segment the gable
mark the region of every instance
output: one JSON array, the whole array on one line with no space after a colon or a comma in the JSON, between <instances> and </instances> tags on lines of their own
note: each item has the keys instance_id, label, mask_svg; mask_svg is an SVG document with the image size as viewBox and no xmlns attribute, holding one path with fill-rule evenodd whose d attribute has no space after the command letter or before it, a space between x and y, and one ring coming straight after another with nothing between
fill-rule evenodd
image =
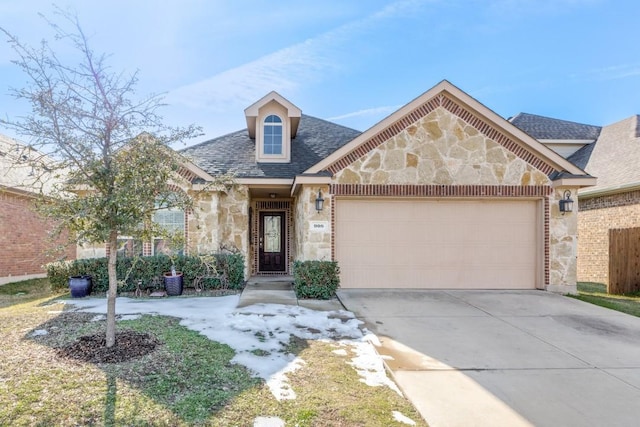
<instances>
[{"instance_id":1,"label":"gable","mask_svg":"<svg viewBox=\"0 0 640 427\"><path fill-rule=\"evenodd\" d=\"M407 183L424 185L545 185L550 183L548 165L536 161L536 166L526 161L498 142L484 134L445 108L439 106L375 147L362 156L343 168L334 172L334 182L341 184L403 184Z\"/></svg>"},{"instance_id":2,"label":"gable","mask_svg":"<svg viewBox=\"0 0 640 427\"><path fill-rule=\"evenodd\" d=\"M410 166L416 161L411 156L418 155L417 150L430 150L426 148L418 149L421 145L438 147L439 156L444 160L450 157L449 150L458 144L457 151L450 160L453 165L459 161L466 161L468 166L482 169L481 160L489 152L510 161L518 160L512 168L528 169L530 173L535 170L537 175L541 174L547 177L555 172L566 171L571 174L586 176L586 173L500 117L448 82L443 81L336 152L306 171L313 174L326 169L337 177L341 171L355 165L358 160L363 161L367 154L380 147L384 150L394 146L397 137L403 140L400 144L411 143L413 151L406 151L405 167ZM467 159L459 149L470 151L459 143L475 145L482 150ZM448 170L449 174L458 175L459 171ZM398 157L400 153L396 152L390 156ZM499 157L489 163L500 162ZM429 160L418 156L418 160ZM479 139L483 139L484 143L478 143Z\"/></svg>"}]
</instances>

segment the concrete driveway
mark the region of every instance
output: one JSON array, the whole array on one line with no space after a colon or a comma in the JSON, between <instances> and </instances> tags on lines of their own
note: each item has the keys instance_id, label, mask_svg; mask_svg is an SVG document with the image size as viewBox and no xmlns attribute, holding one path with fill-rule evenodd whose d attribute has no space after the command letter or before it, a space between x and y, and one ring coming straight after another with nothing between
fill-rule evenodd
<instances>
[{"instance_id":1,"label":"concrete driveway","mask_svg":"<svg viewBox=\"0 0 640 427\"><path fill-rule=\"evenodd\" d=\"M362 319L381 341L378 351L386 360L397 383L431 426L635 426L640 425L640 319L562 296L542 291L429 291L407 290L341 290L337 293L344 306Z\"/></svg>"}]
</instances>

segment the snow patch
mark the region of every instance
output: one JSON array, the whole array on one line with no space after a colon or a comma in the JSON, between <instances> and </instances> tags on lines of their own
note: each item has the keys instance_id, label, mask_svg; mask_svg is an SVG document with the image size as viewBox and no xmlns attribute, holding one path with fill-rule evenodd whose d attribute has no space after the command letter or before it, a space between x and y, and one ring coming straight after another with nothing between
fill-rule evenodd
<instances>
[{"instance_id":1,"label":"snow patch","mask_svg":"<svg viewBox=\"0 0 640 427\"><path fill-rule=\"evenodd\" d=\"M370 341L371 334L369 334L358 342L354 341L353 346L356 357L352 358L350 363L361 377L361 381L370 386L387 386L402 396L401 392L394 382L387 376L382 360L378 355Z\"/></svg>"},{"instance_id":2,"label":"snow patch","mask_svg":"<svg viewBox=\"0 0 640 427\"><path fill-rule=\"evenodd\" d=\"M277 417L258 417L254 419L253 427L285 427L285 421Z\"/></svg>"},{"instance_id":3,"label":"snow patch","mask_svg":"<svg viewBox=\"0 0 640 427\"><path fill-rule=\"evenodd\" d=\"M295 399L295 394L290 386L286 375L302 367L305 363L287 350L292 337L309 340L337 343L341 346L353 348L356 356L349 362L362 378L363 382L371 386L388 386L400 394L399 389L387 376L381 359L373 347L378 340L376 336L367 332L366 337L361 328L362 322L356 318L353 313L344 310L330 311L317 311L298 306L271 304L258 304L238 309L239 294L220 297L206 297L154 300L143 299L117 298L116 313L121 319L134 315L157 314L181 318L180 324L201 334L214 341L229 345L237 353L231 362L245 366L256 376L264 379L277 399ZM106 312L106 299L89 298L80 300L67 300L67 304L76 306L79 311L100 314L103 319ZM339 348L333 352L339 355L349 355L345 348Z\"/></svg>"},{"instance_id":4,"label":"snow patch","mask_svg":"<svg viewBox=\"0 0 640 427\"><path fill-rule=\"evenodd\" d=\"M266 383L273 395L278 401L285 400L294 400L297 396L295 392L291 387L289 383L289 380L286 374L294 372L302 367L306 362L300 358L296 358L284 368L270 377Z\"/></svg>"},{"instance_id":5,"label":"snow patch","mask_svg":"<svg viewBox=\"0 0 640 427\"><path fill-rule=\"evenodd\" d=\"M404 415L398 411L393 411L393 416L396 421L406 424L411 425L416 425L416 422L409 418Z\"/></svg>"}]
</instances>

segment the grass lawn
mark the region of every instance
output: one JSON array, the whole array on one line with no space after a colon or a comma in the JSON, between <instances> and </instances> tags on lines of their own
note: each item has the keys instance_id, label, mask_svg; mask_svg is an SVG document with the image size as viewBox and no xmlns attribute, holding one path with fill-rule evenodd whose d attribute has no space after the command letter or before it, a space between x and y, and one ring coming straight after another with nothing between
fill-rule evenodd
<instances>
[{"instance_id":1,"label":"grass lawn","mask_svg":"<svg viewBox=\"0 0 640 427\"><path fill-rule=\"evenodd\" d=\"M598 283L586 282L578 282L577 286L579 294L572 297L577 299L604 307L640 317L640 295L636 294L624 295L611 295L606 293L606 285Z\"/></svg>"},{"instance_id":2,"label":"grass lawn","mask_svg":"<svg viewBox=\"0 0 640 427\"><path fill-rule=\"evenodd\" d=\"M58 295L52 291L50 283L45 277L41 279L34 279L18 282L0 285L0 308L9 306L20 303L42 298L52 297Z\"/></svg>"},{"instance_id":3,"label":"grass lawn","mask_svg":"<svg viewBox=\"0 0 640 427\"><path fill-rule=\"evenodd\" d=\"M287 426L380 426L407 425L395 420L392 414L397 411L415 421L418 426L426 426L410 403L388 387L373 387L365 385L349 362L355 356L349 347L332 341L306 341L293 338L287 350L306 361L301 368L288 375L291 387L298 394L295 400L277 400L263 381L254 377L242 366L230 363L235 351L182 326L177 318L146 315L136 319L118 321L118 329L149 333L160 343L151 353L126 362L116 363L89 363L63 356L61 349L77 341L79 337L104 332L104 321L92 321L93 314L65 310L45 280L0 287L0 426L65 425L252 426L256 417L276 416L285 421Z\"/></svg>"}]
</instances>

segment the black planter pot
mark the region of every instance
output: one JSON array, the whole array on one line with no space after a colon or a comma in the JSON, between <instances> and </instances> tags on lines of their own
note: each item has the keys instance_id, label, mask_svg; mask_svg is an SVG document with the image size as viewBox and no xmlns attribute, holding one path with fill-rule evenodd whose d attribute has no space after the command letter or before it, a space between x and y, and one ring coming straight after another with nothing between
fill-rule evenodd
<instances>
[{"instance_id":1,"label":"black planter pot","mask_svg":"<svg viewBox=\"0 0 640 427\"><path fill-rule=\"evenodd\" d=\"M170 273L164 273L164 280L165 288L167 295L172 296L178 296L182 294L183 288L183 276L182 272L177 272L174 276Z\"/></svg>"},{"instance_id":2,"label":"black planter pot","mask_svg":"<svg viewBox=\"0 0 640 427\"><path fill-rule=\"evenodd\" d=\"M69 286L72 298L81 298L86 296L90 294L92 289L92 279L90 275L85 275L81 276L73 276L69 277Z\"/></svg>"}]
</instances>

